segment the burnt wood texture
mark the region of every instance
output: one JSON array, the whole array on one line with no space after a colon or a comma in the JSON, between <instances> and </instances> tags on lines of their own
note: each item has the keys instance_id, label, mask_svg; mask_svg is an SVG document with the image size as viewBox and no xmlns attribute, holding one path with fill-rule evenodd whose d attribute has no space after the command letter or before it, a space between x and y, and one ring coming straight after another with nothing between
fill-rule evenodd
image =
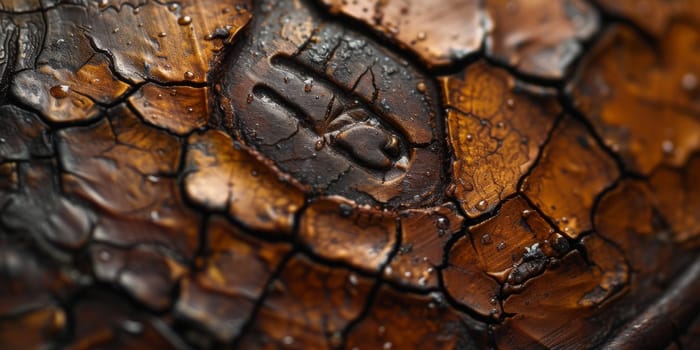
<instances>
[{"instance_id":1,"label":"burnt wood texture","mask_svg":"<svg viewBox=\"0 0 700 350\"><path fill-rule=\"evenodd\" d=\"M0 0L0 349L549 349L700 349L700 0L183 0Z\"/></svg>"}]
</instances>

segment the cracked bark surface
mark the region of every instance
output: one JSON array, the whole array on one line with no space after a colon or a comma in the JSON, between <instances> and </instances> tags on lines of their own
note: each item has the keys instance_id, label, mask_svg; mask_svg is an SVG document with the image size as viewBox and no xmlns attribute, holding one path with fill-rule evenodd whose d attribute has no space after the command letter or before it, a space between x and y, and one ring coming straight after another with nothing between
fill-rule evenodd
<instances>
[{"instance_id":1,"label":"cracked bark surface","mask_svg":"<svg viewBox=\"0 0 700 350\"><path fill-rule=\"evenodd\" d=\"M0 348L16 349L160 348L165 349L432 349L653 348L690 349L698 346L700 250L700 130L698 102L700 2L569 0L552 1L276 0L247 1L75 0L0 0Z\"/></svg>"}]
</instances>

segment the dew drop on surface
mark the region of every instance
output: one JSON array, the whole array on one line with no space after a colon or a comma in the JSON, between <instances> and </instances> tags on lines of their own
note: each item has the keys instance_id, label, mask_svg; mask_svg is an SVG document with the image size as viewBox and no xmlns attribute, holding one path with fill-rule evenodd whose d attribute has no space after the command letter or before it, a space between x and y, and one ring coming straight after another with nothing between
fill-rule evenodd
<instances>
[{"instance_id":1,"label":"dew drop on surface","mask_svg":"<svg viewBox=\"0 0 700 350\"><path fill-rule=\"evenodd\" d=\"M101 250L99 253L99 260L105 262L109 261L111 258L111 254L109 251L105 250Z\"/></svg>"},{"instance_id":2,"label":"dew drop on surface","mask_svg":"<svg viewBox=\"0 0 700 350\"><path fill-rule=\"evenodd\" d=\"M692 73L688 73L684 74L681 80L681 84L684 89L688 91L692 91L696 89L698 86L698 79L696 75Z\"/></svg>"},{"instance_id":3,"label":"dew drop on surface","mask_svg":"<svg viewBox=\"0 0 700 350\"><path fill-rule=\"evenodd\" d=\"M488 207L488 202L485 200L480 200L476 205L476 209L480 211L485 211Z\"/></svg>"},{"instance_id":4,"label":"dew drop on surface","mask_svg":"<svg viewBox=\"0 0 700 350\"><path fill-rule=\"evenodd\" d=\"M184 78L187 80L193 80L195 76L195 74L194 73L190 71L186 71L184 74Z\"/></svg>"},{"instance_id":5,"label":"dew drop on surface","mask_svg":"<svg viewBox=\"0 0 700 350\"><path fill-rule=\"evenodd\" d=\"M467 134L466 136L466 140L469 142L473 141L474 138L472 134Z\"/></svg>"},{"instance_id":6,"label":"dew drop on surface","mask_svg":"<svg viewBox=\"0 0 700 350\"><path fill-rule=\"evenodd\" d=\"M179 7L180 6L176 3L173 3L168 6L168 9L172 12L176 11Z\"/></svg>"},{"instance_id":7,"label":"dew drop on surface","mask_svg":"<svg viewBox=\"0 0 700 350\"><path fill-rule=\"evenodd\" d=\"M662 143L661 147L664 154L669 155L671 155L673 152L675 148L675 147L672 141L670 140L664 140Z\"/></svg>"},{"instance_id":8,"label":"dew drop on surface","mask_svg":"<svg viewBox=\"0 0 700 350\"><path fill-rule=\"evenodd\" d=\"M325 142L322 140L317 140L315 143L315 148L318 152L319 151L324 148Z\"/></svg>"},{"instance_id":9,"label":"dew drop on surface","mask_svg":"<svg viewBox=\"0 0 700 350\"><path fill-rule=\"evenodd\" d=\"M192 20L191 16L184 15L186 16L180 16L182 17L178 18L178 24L181 25L187 25L191 24Z\"/></svg>"},{"instance_id":10,"label":"dew drop on surface","mask_svg":"<svg viewBox=\"0 0 700 350\"><path fill-rule=\"evenodd\" d=\"M383 345L383 349L388 350L388 349L392 349L393 345L391 342L385 342Z\"/></svg>"},{"instance_id":11,"label":"dew drop on surface","mask_svg":"<svg viewBox=\"0 0 700 350\"><path fill-rule=\"evenodd\" d=\"M442 216L439 216L437 219L437 228L443 230L448 228L449 226L449 221L446 217Z\"/></svg>"},{"instance_id":12,"label":"dew drop on surface","mask_svg":"<svg viewBox=\"0 0 700 350\"><path fill-rule=\"evenodd\" d=\"M513 109L515 106L515 102L512 98L508 98L506 102L507 106L511 109Z\"/></svg>"},{"instance_id":13,"label":"dew drop on surface","mask_svg":"<svg viewBox=\"0 0 700 350\"><path fill-rule=\"evenodd\" d=\"M353 209L352 206L346 203L341 203L339 206L340 215L343 217L349 217L352 213Z\"/></svg>"},{"instance_id":14,"label":"dew drop on surface","mask_svg":"<svg viewBox=\"0 0 700 350\"><path fill-rule=\"evenodd\" d=\"M357 276L355 274L351 274L348 276L348 280L351 285L356 286L357 286L358 282Z\"/></svg>"},{"instance_id":15,"label":"dew drop on surface","mask_svg":"<svg viewBox=\"0 0 700 350\"><path fill-rule=\"evenodd\" d=\"M524 218L524 219L528 218L532 215L533 211L528 209L524 209L521 214L522 218Z\"/></svg>"},{"instance_id":16,"label":"dew drop on surface","mask_svg":"<svg viewBox=\"0 0 700 350\"><path fill-rule=\"evenodd\" d=\"M291 336L285 336L284 338L283 336L282 342L286 345L290 345L294 343L294 338Z\"/></svg>"},{"instance_id":17,"label":"dew drop on surface","mask_svg":"<svg viewBox=\"0 0 700 350\"><path fill-rule=\"evenodd\" d=\"M416 87L417 91L422 94L426 92L427 91L427 87L425 83L423 82L419 82Z\"/></svg>"},{"instance_id":18,"label":"dew drop on surface","mask_svg":"<svg viewBox=\"0 0 700 350\"><path fill-rule=\"evenodd\" d=\"M255 97L251 94L248 94L246 100L247 103L249 104L253 102L254 98Z\"/></svg>"},{"instance_id":19,"label":"dew drop on surface","mask_svg":"<svg viewBox=\"0 0 700 350\"><path fill-rule=\"evenodd\" d=\"M98 4L98 7L101 9L105 8L109 5L108 0L100 0Z\"/></svg>"},{"instance_id":20,"label":"dew drop on surface","mask_svg":"<svg viewBox=\"0 0 700 350\"><path fill-rule=\"evenodd\" d=\"M486 233L482 235L481 240L482 245L489 245L492 243L492 239L490 235L491 234Z\"/></svg>"},{"instance_id":21,"label":"dew drop on surface","mask_svg":"<svg viewBox=\"0 0 700 350\"><path fill-rule=\"evenodd\" d=\"M501 251L506 248L506 243L504 242L500 242L496 247L497 251Z\"/></svg>"},{"instance_id":22,"label":"dew drop on surface","mask_svg":"<svg viewBox=\"0 0 700 350\"><path fill-rule=\"evenodd\" d=\"M422 31L417 34L417 39L421 41L426 39L427 38L427 34L424 32Z\"/></svg>"},{"instance_id":23,"label":"dew drop on surface","mask_svg":"<svg viewBox=\"0 0 700 350\"><path fill-rule=\"evenodd\" d=\"M159 32L158 35L160 37L166 37L167 35L167 33L163 32Z\"/></svg>"},{"instance_id":24,"label":"dew drop on surface","mask_svg":"<svg viewBox=\"0 0 700 350\"><path fill-rule=\"evenodd\" d=\"M70 87L67 85L60 84L62 85L57 85L50 88L49 92L51 96L58 99L62 99L68 97L68 95L70 91Z\"/></svg>"}]
</instances>

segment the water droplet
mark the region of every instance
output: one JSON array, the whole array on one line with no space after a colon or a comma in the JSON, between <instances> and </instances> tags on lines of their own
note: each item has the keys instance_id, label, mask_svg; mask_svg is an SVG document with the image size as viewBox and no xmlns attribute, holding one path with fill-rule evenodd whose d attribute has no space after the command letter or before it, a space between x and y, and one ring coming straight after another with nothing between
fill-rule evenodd
<instances>
[{"instance_id":1,"label":"water droplet","mask_svg":"<svg viewBox=\"0 0 700 350\"><path fill-rule=\"evenodd\" d=\"M501 251L505 249L506 247L507 246L505 242L500 242L496 247L497 251Z\"/></svg>"},{"instance_id":2,"label":"water droplet","mask_svg":"<svg viewBox=\"0 0 700 350\"><path fill-rule=\"evenodd\" d=\"M352 206L346 203L342 203L339 205L340 215L343 217L348 217L352 215L353 208L352 207Z\"/></svg>"},{"instance_id":3,"label":"water droplet","mask_svg":"<svg viewBox=\"0 0 700 350\"><path fill-rule=\"evenodd\" d=\"M183 16L182 15L179 19L178 17L178 24L181 25L187 25L191 24L192 20L192 17L187 15Z\"/></svg>"},{"instance_id":4,"label":"water droplet","mask_svg":"<svg viewBox=\"0 0 700 350\"><path fill-rule=\"evenodd\" d=\"M171 3L168 7L168 9L172 12L176 11L177 9L178 11L179 5L176 3Z\"/></svg>"},{"instance_id":5,"label":"water droplet","mask_svg":"<svg viewBox=\"0 0 700 350\"><path fill-rule=\"evenodd\" d=\"M106 8L109 4L108 0L100 0L98 4L98 7L101 9Z\"/></svg>"},{"instance_id":6,"label":"water droplet","mask_svg":"<svg viewBox=\"0 0 700 350\"><path fill-rule=\"evenodd\" d=\"M424 32L422 31L417 34L417 39L421 41L426 39L427 38L427 34Z\"/></svg>"},{"instance_id":7,"label":"water droplet","mask_svg":"<svg viewBox=\"0 0 700 350\"><path fill-rule=\"evenodd\" d=\"M406 278L410 278L412 275L413 274L409 271L406 271L404 274L404 275Z\"/></svg>"},{"instance_id":8,"label":"water droplet","mask_svg":"<svg viewBox=\"0 0 700 350\"><path fill-rule=\"evenodd\" d=\"M437 221L437 228L443 230L448 228L449 226L449 221L446 217L442 216L438 216Z\"/></svg>"},{"instance_id":9,"label":"water droplet","mask_svg":"<svg viewBox=\"0 0 700 350\"><path fill-rule=\"evenodd\" d=\"M698 79L696 75L692 73L687 73L685 74L684 74L681 80L682 87L686 90L691 91L695 90L698 86Z\"/></svg>"},{"instance_id":10,"label":"water droplet","mask_svg":"<svg viewBox=\"0 0 700 350\"><path fill-rule=\"evenodd\" d=\"M508 98L506 102L507 106L511 109L513 109L515 105L515 101L511 98Z\"/></svg>"},{"instance_id":11,"label":"water droplet","mask_svg":"<svg viewBox=\"0 0 700 350\"><path fill-rule=\"evenodd\" d=\"M167 35L167 33L163 32L159 32L158 35L160 37L166 37Z\"/></svg>"},{"instance_id":12,"label":"water droplet","mask_svg":"<svg viewBox=\"0 0 700 350\"><path fill-rule=\"evenodd\" d=\"M324 148L325 143L323 139L322 139L315 141L315 148L318 152L319 151Z\"/></svg>"},{"instance_id":13,"label":"water droplet","mask_svg":"<svg viewBox=\"0 0 700 350\"><path fill-rule=\"evenodd\" d=\"M134 9L133 12L135 14L139 14L141 12L141 8L139 7L138 7Z\"/></svg>"},{"instance_id":14,"label":"water droplet","mask_svg":"<svg viewBox=\"0 0 700 350\"><path fill-rule=\"evenodd\" d=\"M521 213L521 217L525 219L529 218L533 213L533 211L528 209L524 209Z\"/></svg>"},{"instance_id":15,"label":"water droplet","mask_svg":"<svg viewBox=\"0 0 700 350\"><path fill-rule=\"evenodd\" d=\"M492 244L492 239L490 235L491 234L486 233L482 235L481 240L482 245L488 245Z\"/></svg>"},{"instance_id":16,"label":"water droplet","mask_svg":"<svg viewBox=\"0 0 700 350\"><path fill-rule=\"evenodd\" d=\"M466 136L466 140L469 142L473 141L474 138L472 134L467 134Z\"/></svg>"},{"instance_id":17,"label":"water droplet","mask_svg":"<svg viewBox=\"0 0 700 350\"><path fill-rule=\"evenodd\" d=\"M358 280L356 275L354 274L350 274L348 278L350 284L354 286L357 286L358 284Z\"/></svg>"},{"instance_id":18,"label":"water droplet","mask_svg":"<svg viewBox=\"0 0 700 350\"><path fill-rule=\"evenodd\" d=\"M286 345L290 345L294 343L294 339L293 337L288 335L288 336L283 337L282 342Z\"/></svg>"},{"instance_id":19,"label":"water droplet","mask_svg":"<svg viewBox=\"0 0 700 350\"><path fill-rule=\"evenodd\" d=\"M393 345L391 342L385 342L383 345L383 349L388 350L388 349L392 349Z\"/></svg>"},{"instance_id":20,"label":"water droplet","mask_svg":"<svg viewBox=\"0 0 700 350\"><path fill-rule=\"evenodd\" d=\"M254 98L255 97L251 94L248 94L247 97L246 102L249 104L253 102Z\"/></svg>"},{"instance_id":21,"label":"water droplet","mask_svg":"<svg viewBox=\"0 0 700 350\"><path fill-rule=\"evenodd\" d=\"M111 258L111 254L109 251L105 250L101 250L98 256L100 261L106 262L110 260Z\"/></svg>"},{"instance_id":22,"label":"water droplet","mask_svg":"<svg viewBox=\"0 0 700 350\"><path fill-rule=\"evenodd\" d=\"M113 29L112 32L113 33L117 33L121 30L119 29L121 28L117 27Z\"/></svg>"},{"instance_id":23,"label":"water droplet","mask_svg":"<svg viewBox=\"0 0 700 350\"><path fill-rule=\"evenodd\" d=\"M194 73L190 71L186 71L184 74L184 79L187 80L193 80L195 78L195 74Z\"/></svg>"},{"instance_id":24,"label":"water droplet","mask_svg":"<svg viewBox=\"0 0 700 350\"><path fill-rule=\"evenodd\" d=\"M188 107L187 110L188 113L191 113L195 110L191 107Z\"/></svg>"},{"instance_id":25,"label":"water droplet","mask_svg":"<svg viewBox=\"0 0 700 350\"><path fill-rule=\"evenodd\" d=\"M675 149L674 143L670 140L664 140L662 143L661 147L664 154L669 155L671 155L674 151L674 147Z\"/></svg>"},{"instance_id":26,"label":"water droplet","mask_svg":"<svg viewBox=\"0 0 700 350\"><path fill-rule=\"evenodd\" d=\"M427 87L425 83L423 82L419 82L416 87L417 91L422 94L426 92L427 91Z\"/></svg>"},{"instance_id":27,"label":"water droplet","mask_svg":"<svg viewBox=\"0 0 700 350\"><path fill-rule=\"evenodd\" d=\"M488 202L485 200L480 200L476 205L476 209L480 211L485 211L488 207Z\"/></svg>"},{"instance_id":28,"label":"water droplet","mask_svg":"<svg viewBox=\"0 0 700 350\"><path fill-rule=\"evenodd\" d=\"M70 87L67 85L58 85L51 87L49 91L50 95L54 97L54 98L61 99L68 97L68 95L70 91Z\"/></svg>"},{"instance_id":29,"label":"water droplet","mask_svg":"<svg viewBox=\"0 0 700 350\"><path fill-rule=\"evenodd\" d=\"M124 320L122 323L122 329L123 329L127 332L133 334L138 334L142 333L144 329L143 325L139 322L131 320Z\"/></svg>"},{"instance_id":30,"label":"water droplet","mask_svg":"<svg viewBox=\"0 0 700 350\"><path fill-rule=\"evenodd\" d=\"M492 305L496 305L498 303L498 299L494 296L495 297L491 297L490 300L489 300Z\"/></svg>"}]
</instances>

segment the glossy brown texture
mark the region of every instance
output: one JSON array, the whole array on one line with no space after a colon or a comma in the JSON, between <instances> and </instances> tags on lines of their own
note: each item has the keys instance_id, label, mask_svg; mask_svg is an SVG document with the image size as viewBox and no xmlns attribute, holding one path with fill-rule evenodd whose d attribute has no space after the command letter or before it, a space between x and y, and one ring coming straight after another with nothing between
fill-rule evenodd
<instances>
[{"instance_id":1,"label":"glossy brown texture","mask_svg":"<svg viewBox=\"0 0 700 350\"><path fill-rule=\"evenodd\" d=\"M579 56L582 50L582 42L590 38L599 28L599 15L590 4L582 0L487 0L486 7L493 27L486 43L486 50L488 55L524 73L550 79L560 79L564 77L573 61Z\"/></svg>"},{"instance_id":2,"label":"glossy brown texture","mask_svg":"<svg viewBox=\"0 0 700 350\"><path fill-rule=\"evenodd\" d=\"M441 78L442 88L446 97L448 135L454 154L452 169L453 176L451 192L469 216L476 217L495 208L499 202L514 193L522 176L527 173L535 161L560 110L552 96L538 96L516 89L516 81L505 71L491 66L484 62L478 62L468 67L464 73L453 77Z\"/></svg>"},{"instance_id":3,"label":"glossy brown texture","mask_svg":"<svg viewBox=\"0 0 700 350\"><path fill-rule=\"evenodd\" d=\"M527 177L522 185L523 192L542 212L555 222L559 230L571 238L576 238L582 233L592 229L590 214L597 196L617 179L619 171L612 157L605 152L588 132L583 124L567 116L557 126L543 152L541 159L533 171Z\"/></svg>"},{"instance_id":4,"label":"glossy brown texture","mask_svg":"<svg viewBox=\"0 0 700 350\"><path fill-rule=\"evenodd\" d=\"M615 26L606 33L582 64L576 78L570 88L575 104L589 119L608 147L621 156L627 169L643 174L648 174L660 164L683 166L692 153L700 150L700 122L697 117L700 107L697 78L700 73L700 58L698 46L700 42L700 28L681 22L668 27L660 41L661 49L659 54L638 34L626 27Z\"/></svg>"},{"instance_id":5,"label":"glossy brown texture","mask_svg":"<svg viewBox=\"0 0 700 350\"><path fill-rule=\"evenodd\" d=\"M700 127L698 123L700 25L693 0L620 2L586 0L524 1L308 0L204 1L118 0L0 0L0 348L15 349L462 349L623 348L694 349L697 345L700 282Z\"/></svg>"},{"instance_id":6,"label":"glossy brown texture","mask_svg":"<svg viewBox=\"0 0 700 350\"><path fill-rule=\"evenodd\" d=\"M380 1L368 0L354 1L332 0L320 0L324 5L328 6L331 13L341 13L363 22L412 51L431 67L449 64L479 50L486 30L483 26L486 17L479 1L475 0L453 0L437 2L429 2L417 0L397 1Z\"/></svg>"},{"instance_id":7,"label":"glossy brown texture","mask_svg":"<svg viewBox=\"0 0 700 350\"><path fill-rule=\"evenodd\" d=\"M202 134L194 134L189 137L186 159L186 166L185 188L189 197L195 202L210 209L227 211L234 217L239 217L243 224L253 229L288 233L292 230L293 218L303 203L304 195L298 187L280 178L264 161L235 144L228 135L217 131L209 131Z\"/></svg>"}]
</instances>

